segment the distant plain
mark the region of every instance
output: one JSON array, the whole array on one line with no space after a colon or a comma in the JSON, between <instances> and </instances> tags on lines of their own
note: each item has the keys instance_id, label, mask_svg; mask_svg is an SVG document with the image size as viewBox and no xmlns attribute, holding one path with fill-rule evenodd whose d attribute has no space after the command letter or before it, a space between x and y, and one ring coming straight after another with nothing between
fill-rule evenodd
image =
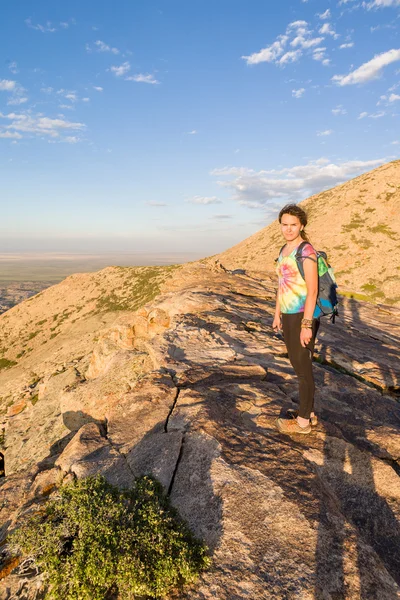
<instances>
[{"instance_id":1,"label":"distant plain","mask_svg":"<svg viewBox=\"0 0 400 600\"><path fill-rule=\"evenodd\" d=\"M99 270L108 266L148 266L153 265L157 266L186 263L203 257L198 253L150 253L146 252L124 253L84 254L52 253L0 253L0 284L5 284L19 282L31 282L44 281L54 283L59 282L69 275L74 273L91 272Z\"/></svg>"}]
</instances>

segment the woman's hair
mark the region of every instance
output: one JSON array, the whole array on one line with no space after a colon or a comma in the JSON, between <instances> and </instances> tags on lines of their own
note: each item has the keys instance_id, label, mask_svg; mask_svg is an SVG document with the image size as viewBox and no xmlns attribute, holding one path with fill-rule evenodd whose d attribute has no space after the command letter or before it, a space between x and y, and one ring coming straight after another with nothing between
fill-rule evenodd
<instances>
[{"instance_id":1,"label":"woman's hair","mask_svg":"<svg viewBox=\"0 0 400 600\"><path fill-rule=\"evenodd\" d=\"M308 220L306 212L296 204L288 204L283 207L280 212L278 218L280 224L283 215L286 214L297 217L304 228L307 226ZM299 233L303 240L309 242L308 236L304 229Z\"/></svg>"}]
</instances>

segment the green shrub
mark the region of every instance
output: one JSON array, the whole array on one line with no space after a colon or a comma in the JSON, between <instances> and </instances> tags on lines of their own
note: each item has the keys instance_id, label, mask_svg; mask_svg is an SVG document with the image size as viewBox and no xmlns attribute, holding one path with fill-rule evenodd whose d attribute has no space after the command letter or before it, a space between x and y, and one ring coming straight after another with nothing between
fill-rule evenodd
<instances>
[{"instance_id":1,"label":"green shrub","mask_svg":"<svg viewBox=\"0 0 400 600\"><path fill-rule=\"evenodd\" d=\"M17 362L10 360L9 360L5 358L1 358L0 361L0 369L8 368L13 366L17 364Z\"/></svg>"},{"instance_id":2,"label":"green shrub","mask_svg":"<svg viewBox=\"0 0 400 600\"><path fill-rule=\"evenodd\" d=\"M11 536L11 546L15 551L33 557L45 575L49 598L57 600L103 600L117 594L125 600L141 597L162 598L172 589L195 580L201 570L209 566L210 561L205 546L196 540L163 493L161 485L151 477L145 476L137 479L134 488L130 490L121 490L107 483L103 477L99 475L79 480L60 488L57 498L49 500L42 513L32 517Z\"/></svg>"}]
</instances>

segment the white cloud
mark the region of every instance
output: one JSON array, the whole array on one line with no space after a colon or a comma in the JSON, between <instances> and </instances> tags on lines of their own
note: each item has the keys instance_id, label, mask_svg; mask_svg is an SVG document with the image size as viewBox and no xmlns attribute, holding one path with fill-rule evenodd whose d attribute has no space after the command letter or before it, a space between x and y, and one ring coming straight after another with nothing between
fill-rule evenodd
<instances>
[{"instance_id":1,"label":"white cloud","mask_svg":"<svg viewBox=\"0 0 400 600\"><path fill-rule=\"evenodd\" d=\"M101 52L109 52L117 56L120 52L118 48L109 46L109 45L104 42L100 40L97 40L94 44L96 48L95 49L96 51Z\"/></svg>"},{"instance_id":2,"label":"white cloud","mask_svg":"<svg viewBox=\"0 0 400 600\"><path fill-rule=\"evenodd\" d=\"M90 98L86 97L84 97L83 99L82 97L82 102L90 102Z\"/></svg>"},{"instance_id":3,"label":"white cloud","mask_svg":"<svg viewBox=\"0 0 400 600\"><path fill-rule=\"evenodd\" d=\"M326 11L320 14L318 14L319 18L323 20L331 18L331 13L329 7Z\"/></svg>"},{"instance_id":4,"label":"white cloud","mask_svg":"<svg viewBox=\"0 0 400 600\"><path fill-rule=\"evenodd\" d=\"M32 20L33 19L29 18L25 20L26 25L31 28L42 32L43 33L50 32L54 32L57 30L56 29L53 24L49 21L47 21L45 25L37 24L36 25L32 23Z\"/></svg>"},{"instance_id":5,"label":"white cloud","mask_svg":"<svg viewBox=\"0 0 400 600\"><path fill-rule=\"evenodd\" d=\"M215 196L211 197L195 196L185 201L192 204L203 205L220 204L223 202L220 200Z\"/></svg>"},{"instance_id":6,"label":"white cloud","mask_svg":"<svg viewBox=\"0 0 400 600\"><path fill-rule=\"evenodd\" d=\"M335 75L331 80L340 86L357 84L360 83L364 83L379 77L383 68L392 63L400 60L400 49L393 49L377 55L372 59L347 75Z\"/></svg>"},{"instance_id":7,"label":"white cloud","mask_svg":"<svg viewBox=\"0 0 400 600\"><path fill-rule=\"evenodd\" d=\"M330 35L335 39L337 39L339 37L340 37L332 28L330 24L331 23L324 23L321 28L320 27L319 33L323 35Z\"/></svg>"},{"instance_id":8,"label":"white cloud","mask_svg":"<svg viewBox=\"0 0 400 600\"><path fill-rule=\"evenodd\" d=\"M400 0L374 0L370 2L363 2L363 6L369 9L373 8L377 8L390 7L400 6Z\"/></svg>"},{"instance_id":9,"label":"white cloud","mask_svg":"<svg viewBox=\"0 0 400 600\"><path fill-rule=\"evenodd\" d=\"M80 142L81 140L79 137L75 136L65 136L67 137L63 138L63 141L70 144L75 144Z\"/></svg>"},{"instance_id":10,"label":"white cloud","mask_svg":"<svg viewBox=\"0 0 400 600\"><path fill-rule=\"evenodd\" d=\"M14 74L17 74L19 71L17 65L18 64L14 61L13 61L9 63L8 67L10 71Z\"/></svg>"},{"instance_id":11,"label":"white cloud","mask_svg":"<svg viewBox=\"0 0 400 600\"><path fill-rule=\"evenodd\" d=\"M27 97L14 96L14 97L10 99L7 103L7 105L20 105L25 103L29 100L28 99Z\"/></svg>"},{"instance_id":12,"label":"white cloud","mask_svg":"<svg viewBox=\"0 0 400 600\"><path fill-rule=\"evenodd\" d=\"M348 43L344 43L339 46L339 49L343 49L352 48L354 46L354 42L346 42Z\"/></svg>"},{"instance_id":13,"label":"white cloud","mask_svg":"<svg viewBox=\"0 0 400 600\"><path fill-rule=\"evenodd\" d=\"M33 116L29 113L24 113L14 113L4 114L0 113L0 118L11 121L10 125L1 126L3 130L14 131L30 134L43 135L47 135L54 138L59 137L63 131L72 130L83 130L85 127L84 123L70 122L60 118L54 119L40 115Z\"/></svg>"},{"instance_id":14,"label":"white cloud","mask_svg":"<svg viewBox=\"0 0 400 600\"><path fill-rule=\"evenodd\" d=\"M136 74L138 75L129 76L125 78L126 80L131 81L140 82L150 84L159 84L160 82L154 78L154 76L150 74Z\"/></svg>"},{"instance_id":15,"label":"white cloud","mask_svg":"<svg viewBox=\"0 0 400 600\"><path fill-rule=\"evenodd\" d=\"M188 135L195 135L199 132L196 130L192 130L188 132L185 133Z\"/></svg>"},{"instance_id":16,"label":"white cloud","mask_svg":"<svg viewBox=\"0 0 400 600\"><path fill-rule=\"evenodd\" d=\"M270 207L274 201L280 204L287 201L298 201L310 195L332 187L386 162L387 158L365 161L351 161L335 164L326 159L322 158L307 164L279 170L268 170L256 171L244 167L216 169L211 174L215 176L225 176L228 180L218 182L219 186L233 190L233 199L248 207L250 203L258 203L250 208Z\"/></svg>"},{"instance_id":17,"label":"white cloud","mask_svg":"<svg viewBox=\"0 0 400 600\"><path fill-rule=\"evenodd\" d=\"M313 30L309 28L307 21L301 20L292 22L288 25L284 34L279 35L273 43L259 51L247 56L242 56L249 66L263 62L270 62L279 65L284 65L290 62L296 62L305 53L314 48L323 42L324 37L314 35ZM297 50L293 51L286 50L288 45Z\"/></svg>"},{"instance_id":18,"label":"white cloud","mask_svg":"<svg viewBox=\"0 0 400 600\"><path fill-rule=\"evenodd\" d=\"M330 63L330 59L326 57L326 48L324 47L314 48L312 56L314 60L321 62L324 66L328 66Z\"/></svg>"},{"instance_id":19,"label":"white cloud","mask_svg":"<svg viewBox=\"0 0 400 600\"><path fill-rule=\"evenodd\" d=\"M157 207L164 207L169 206L166 203L151 201L144 203L150 206Z\"/></svg>"},{"instance_id":20,"label":"white cloud","mask_svg":"<svg viewBox=\"0 0 400 600\"><path fill-rule=\"evenodd\" d=\"M122 65L118 66L111 66L110 71L112 72L118 77L124 76L131 68L129 61L125 61Z\"/></svg>"},{"instance_id":21,"label":"white cloud","mask_svg":"<svg viewBox=\"0 0 400 600\"><path fill-rule=\"evenodd\" d=\"M16 81L9 80L3 79L4 80L0 80L0 91L9 91L11 92L15 90L17 86L17 85Z\"/></svg>"},{"instance_id":22,"label":"white cloud","mask_svg":"<svg viewBox=\"0 0 400 600\"><path fill-rule=\"evenodd\" d=\"M368 112L364 111L358 116L358 120L368 117L369 118L377 119L378 118L382 118L387 113L384 111L380 111L376 113L373 113L369 114Z\"/></svg>"},{"instance_id":23,"label":"white cloud","mask_svg":"<svg viewBox=\"0 0 400 600\"><path fill-rule=\"evenodd\" d=\"M0 131L0 138L11 139L21 139L23 136L20 134L16 132L4 131Z\"/></svg>"},{"instance_id":24,"label":"white cloud","mask_svg":"<svg viewBox=\"0 0 400 600\"><path fill-rule=\"evenodd\" d=\"M262 62L274 62L283 54L286 43L288 39L288 36L280 35L278 39L269 46L249 56L242 56L243 59L246 60L247 64L258 64Z\"/></svg>"},{"instance_id":25,"label":"white cloud","mask_svg":"<svg viewBox=\"0 0 400 600\"><path fill-rule=\"evenodd\" d=\"M51 94L54 90L54 88L50 87L44 87L43 89L42 87L40 91L47 94Z\"/></svg>"},{"instance_id":26,"label":"white cloud","mask_svg":"<svg viewBox=\"0 0 400 600\"><path fill-rule=\"evenodd\" d=\"M346 108L345 110L342 105L339 105L331 111L334 116L343 115L347 114Z\"/></svg>"},{"instance_id":27,"label":"white cloud","mask_svg":"<svg viewBox=\"0 0 400 600\"><path fill-rule=\"evenodd\" d=\"M323 40L324 38L320 37L312 38L305 38L302 34L298 34L289 44L293 47L300 46L300 48L307 49L312 48L319 45Z\"/></svg>"},{"instance_id":28,"label":"white cloud","mask_svg":"<svg viewBox=\"0 0 400 600\"><path fill-rule=\"evenodd\" d=\"M219 214L209 217L213 219L222 220L231 219L233 216L234 215L226 214Z\"/></svg>"},{"instance_id":29,"label":"white cloud","mask_svg":"<svg viewBox=\"0 0 400 600\"><path fill-rule=\"evenodd\" d=\"M102 92L103 91L103 87L99 86L93 86L93 90L94 89L99 92Z\"/></svg>"},{"instance_id":30,"label":"white cloud","mask_svg":"<svg viewBox=\"0 0 400 600\"><path fill-rule=\"evenodd\" d=\"M302 54L301 50L297 50L295 51L289 51L287 52L279 59L278 64L282 64L280 65L286 64L292 62L296 62L300 58Z\"/></svg>"},{"instance_id":31,"label":"white cloud","mask_svg":"<svg viewBox=\"0 0 400 600\"><path fill-rule=\"evenodd\" d=\"M332 134L333 132L333 130L329 129L327 130L319 131L317 132L317 136L328 136Z\"/></svg>"},{"instance_id":32,"label":"white cloud","mask_svg":"<svg viewBox=\"0 0 400 600\"><path fill-rule=\"evenodd\" d=\"M394 102L400 100L400 95L399 95L392 93L389 97L389 99L388 97L389 102Z\"/></svg>"},{"instance_id":33,"label":"white cloud","mask_svg":"<svg viewBox=\"0 0 400 600\"><path fill-rule=\"evenodd\" d=\"M305 91L305 88L299 88L301 89L293 90L292 91L292 96L296 98L301 98L303 95Z\"/></svg>"},{"instance_id":34,"label":"white cloud","mask_svg":"<svg viewBox=\"0 0 400 600\"><path fill-rule=\"evenodd\" d=\"M400 142L396 140L397 141L392 141L391 144L394 145L399 145L400 143Z\"/></svg>"}]
</instances>

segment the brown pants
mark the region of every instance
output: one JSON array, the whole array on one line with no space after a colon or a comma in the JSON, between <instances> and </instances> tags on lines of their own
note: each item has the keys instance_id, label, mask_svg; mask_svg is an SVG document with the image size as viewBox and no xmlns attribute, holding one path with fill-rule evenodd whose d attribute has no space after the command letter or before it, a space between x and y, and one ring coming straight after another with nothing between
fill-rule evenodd
<instances>
[{"instance_id":1,"label":"brown pants","mask_svg":"<svg viewBox=\"0 0 400 600\"><path fill-rule=\"evenodd\" d=\"M301 345L300 340L301 322L304 312L291 314L282 314L283 337L288 351L289 359L294 369L299 381L299 416L308 419L311 413L314 409L314 400L315 386L312 368L312 359L316 337L320 324L319 319L313 319L312 330L312 338L305 348Z\"/></svg>"}]
</instances>

